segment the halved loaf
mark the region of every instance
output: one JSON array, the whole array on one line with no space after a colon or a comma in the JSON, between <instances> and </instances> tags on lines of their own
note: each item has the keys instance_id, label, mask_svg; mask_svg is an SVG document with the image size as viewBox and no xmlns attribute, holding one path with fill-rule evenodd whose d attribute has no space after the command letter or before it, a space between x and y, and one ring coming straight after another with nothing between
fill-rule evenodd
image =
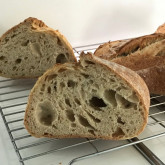
<instances>
[{"instance_id":1,"label":"halved loaf","mask_svg":"<svg viewBox=\"0 0 165 165\"><path fill-rule=\"evenodd\" d=\"M149 89L150 93L157 94L165 94L165 84L164 86L165 78L165 34L157 33L149 35L148 35L136 38L124 40L115 41L106 43L100 46L96 50L94 54L95 56L114 62L129 68L135 71L143 78L147 85Z\"/></svg>"},{"instance_id":2,"label":"halved loaf","mask_svg":"<svg viewBox=\"0 0 165 165\"><path fill-rule=\"evenodd\" d=\"M96 57L89 53L87 54L82 53L80 57L80 62L73 64L70 63L60 64L47 71L44 75L39 78L32 90L29 97L25 115L24 122L26 128L30 134L36 137L45 137L60 138L79 137L97 138L110 139L126 139L134 137L140 134L143 130L147 122L149 105L150 101L148 88L140 76L129 69L119 65Z\"/></svg>"},{"instance_id":3,"label":"halved loaf","mask_svg":"<svg viewBox=\"0 0 165 165\"><path fill-rule=\"evenodd\" d=\"M66 39L58 30L54 30L48 27L41 21L35 18L28 18L23 22L6 32L0 39L0 75L5 77L16 78L29 78L38 77L42 75L46 70L52 66L57 63L72 62L77 62L75 57L71 46Z\"/></svg>"}]
</instances>

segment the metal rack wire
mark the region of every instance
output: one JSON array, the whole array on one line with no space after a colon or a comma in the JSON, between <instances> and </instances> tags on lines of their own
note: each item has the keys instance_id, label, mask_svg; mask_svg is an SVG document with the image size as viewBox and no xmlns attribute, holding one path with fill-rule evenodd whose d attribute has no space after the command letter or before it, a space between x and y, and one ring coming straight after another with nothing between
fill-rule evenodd
<instances>
[{"instance_id":1,"label":"metal rack wire","mask_svg":"<svg viewBox=\"0 0 165 165\"><path fill-rule=\"evenodd\" d=\"M45 138L37 139L30 136L27 132L24 127L23 123L23 119L28 96L29 93L36 80L16 80L10 79L0 78L0 112L9 136L19 160L20 164L24 165L29 161L48 155L53 158L55 154L57 154L62 151L68 153L72 150L77 147L85 147L87 144L91 149L86 150L85 154L81 152L81 149L75 149L78 155L70 160L68 160L68 165L71 165L79 161L112 152L126 147L133 146L153 165L164 165L164 162L144 144L147 141L158 138L163 137L165 138L165 96L161 96L157 95L151 96L151 104L150 108L149 121L146 129L150 129L152 130L154 126L159 125L160 127L160 131L154 131L150 134L144 134L140 137L131 139L127 141L123 141L119 142L112 146L103 150L99 150L95 144L95 142L100 141L97 139L52 139ZM78 57L81 51L94 51L101 43L96 44L74 47L74 51L77 57Z\"/></svg>"}]
</instances>

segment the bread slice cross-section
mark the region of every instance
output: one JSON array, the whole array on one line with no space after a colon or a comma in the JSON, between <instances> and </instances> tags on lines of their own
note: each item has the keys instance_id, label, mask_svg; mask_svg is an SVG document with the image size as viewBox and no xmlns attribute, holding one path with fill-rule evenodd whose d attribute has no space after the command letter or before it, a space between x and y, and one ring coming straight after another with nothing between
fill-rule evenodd
<instances>
[{"instance_id":1,"label":"bread slice cross-section","mask_svg":"<svg viewBox=\"0 0 165 165\"><path fill-rule=\"evenodd\" d=\"M92 138L115 139L128 139L139 135L145 127L147 122L149 105L150 101L148 88L140 76L133 71L117 64L99 58L94 56L90 53L87 54L81 53L79 63L71 63L59 64L50 69L39 78L32 90L29 97L25 115L24 122L26 128L30 134L36 137L66 138L85 137Z\"/></svg>"},{"instance_id":2,"label":"bread slice cross-section","mask_svg":"<svg viewBox=\"0 0 165 165\"><path fill-rule=\"evenodd\" d=\"M30 17L8 31L0 38L0 75L5 77L16 78L29 78L38 77L42 75L46 70L52 66L57 63L72 62L77 62L75 57L71 46L64 36L57 30L54 30L45 25L43 22L35 18Z\"/></svg>"}]
</instances>

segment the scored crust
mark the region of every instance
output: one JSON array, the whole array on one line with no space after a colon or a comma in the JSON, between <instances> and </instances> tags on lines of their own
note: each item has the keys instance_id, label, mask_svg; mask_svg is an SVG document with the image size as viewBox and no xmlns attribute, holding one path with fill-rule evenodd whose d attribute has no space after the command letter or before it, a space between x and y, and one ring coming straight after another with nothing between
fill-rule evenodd
<instances>
[{"instance_id":1,"label":"scored crust","mask_svg":"<svg viewBox=\"0 0 165 165\"><path fill-rule=\"evenodd\" d=\"M115 63L109 62L105 60L98 58L89 53L87 54L82 53L80 56L80 61L82 61L85 59L89 59L94 62L106 67L117 75L129 85L135 92L139 99L144 110L143 113L144 121L143 125L139 131L136 136L143 131L147 123L148 117L148 111L150 102L149 93L148 89L145 83L138 74L129 69L119 65ZM62 136L64 135L58 136L53 136L50 134L43 135L41 136L34 133L29 129L28 117L28 112L32 107L31 108L32 104L33 96L35 93L36 88L42 84L45 79L46 76L55 74L59 69L64 68L62 69L69 67L76 69L80 64L81 63L75 64L67 63L65 64L58 64L44 73L44 75L40 77L31 91L29 97L27 106L24 119L24 124L26 128L30 134L36 137L40 137L59 138L68 138L73 137L71 138L78 137L87 137L84 135L85 136L72 135L68 135ZM105 136L99 135L101 136L94 136L96 137L91 136L91 138L98 138L109 139L118 140L119 138L117 137L111 138L107 136Z\"/></svg>"},{"instance_id":2,"label":"scored crust","mask_svg":"<svg viewBox=\"0 0 165 165\"><path fill-rule=\"evenodd\" d=\"M165 34L157 33L154 34L148 35L132 39L115 41L106 43L98 47L95 52L94 55L101 58L114 62L129 68L135 71L140 74L146 83L149 88L150 93L157 94L165 94L165 90L162 87L164 83L165 77L164 70L163 68L165 64L165 51L163 50L165 46ZM149 76L148 72L149 73L151 73L151 69L153 72L155 68L155 76ZM159 79L160 83L153 84L152 82L157 82Z\"/></svg>"},{"instance_id":3,"label":"scored crust","mask_svg":"<svg viewBox=\"0 0 165 165\"><path fill-rule=\"evenodd\" d=\"M24 21L13 27L3 34L0 38L0 45L2 40L3 41L9 34L10 36L10 33L16 31L17 29L18 28L22 26L22 25L26 25L39 32L41 32L49 34L52 36L57 37L59 38L62 45L67 49L69 56L71 62L76 62L77 60L74 54L72 47L65 37L57 30L55 30L49 27L42 21L37 19L37 18L30 17L24 20ZM38 77L38 75L34 76L28 76L30 75L22 76L11 76L13 77L6 75L8 74L4 74L0 73L1 76L8 78L34 78Z\"/></svg>"}]
</instances>

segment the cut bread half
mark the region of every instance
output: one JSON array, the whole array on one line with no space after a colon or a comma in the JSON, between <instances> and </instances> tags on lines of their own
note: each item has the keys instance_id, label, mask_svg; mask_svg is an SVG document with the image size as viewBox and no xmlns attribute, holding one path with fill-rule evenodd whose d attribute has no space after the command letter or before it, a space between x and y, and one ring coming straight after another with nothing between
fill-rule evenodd
<instances>
[{"instance_id":1,"label":"cut bread half","mask_svg":"<svg viewBox=\"0 0 165 165\"><path fill-rule=\"evenodd\" d=\"M41 76L46 70L52 66L57 63L72 62L77 62L75 57L71 46L64 36L57 30L54 30L45 25L43 22L35 18L28 18L23 22L6 32L0 39L0 75L5 77L16 78L32 78Z\"/></svg>"},{"instance_id":2,"label":"cut bread half","mask_svg":"<svg viewBox=\"0 0 165 165\"><path fill-rule=\"evenodd\" d=\"M32 90L29 97L25 115L24 122L26 128L30 134L36 137L66 138L79 137L113 139L128 139L139 135L145 127L147 122L149 105L150 101L148 88L140 76L129 69L114 63L96 57L89 53L87 54L82 53L80 56L80 63L68 63L56 65L39 78Z\"/></svg>"}]
</instances>

